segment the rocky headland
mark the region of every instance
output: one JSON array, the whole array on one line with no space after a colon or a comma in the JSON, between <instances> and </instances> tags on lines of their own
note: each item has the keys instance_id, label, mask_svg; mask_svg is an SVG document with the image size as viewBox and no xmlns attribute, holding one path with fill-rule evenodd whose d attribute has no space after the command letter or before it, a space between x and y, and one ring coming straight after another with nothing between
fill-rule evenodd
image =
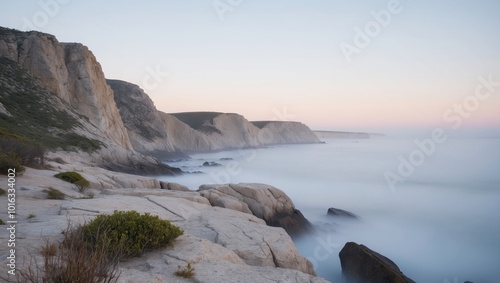
<instances>
[{"instance_id":1,"label":"rocky headland","mask_svg":"<svg viewBox=\"0 0 500 283\"><path fill-rule=\"evenodd\" d=\"M164 164L158 158L196 152L255 147L281 144L320 143L318 136L303 123L286 121L263 121L251 122L239 114L210 112L166 113L159 111L149 97L139 86L123 81L106 79L98 61L87 47L79 43L61 43L52 35L34 31L26 32L0 27L0 137L2 158L13 143L26 144L37 149L37 166L26 166L25 172L16 176L16 254L17 270L42 263L40 252L46 241L61 241L65 238L61 233L71 225L86 222L101 214L109 214L116 210L131 210L150 213L170 221L184 230L184 234L176 239L173 246L153 251L136 258L131 258L119 264L120 275L118 282L273 282L329 282L318 277L311 263L297 251L291 238L306 233L312 233L314 228L282 190L265 184L229 184L203 185L195 192L180 184L162 181L151 176L183 174L181 170ZM72 184L54 177L58 172L78 172L89 182L85 193ZM178 266L190 263L196 270L195 276L190 280L181 279L174 274ZM65 195L65 199L47 199L47 190L55 188ZM0 258L3 262L11 252L6 244L0 247ZM8 181L7 176L0 174L0 185L5 191ZM8 198L0 195L0 206L7 208ZM7 242L9 234L1 233L0 240ZM0 271L5 275L8 266L2 264ZM360 264L349 259L350 267Z\"/></svg>"},{"instance_id":2,"label":"rocky headland","mask_svg":"<svg viewBox=\"0 0 500 283\"><path fill-rule=\"evenodd\" d=\"M230 113L198 112L168 114L157 110L152 100L139 86L123 81L106 79L98 61L87 47L79 43L61 43L52 35L34 31L26 32L0 27L0 126L6 133L18 135L34 140L47 147L50 152L78 152L78 154L68 154L70 159L116 171L144 174L180 174L180 170L166 166L153 157L171 156L182 153L242 148L294 143L318 143L320 139L306 126L297 122L272 122L270 127L259 128L239 114Z\"/></svg>"}]
</instances>

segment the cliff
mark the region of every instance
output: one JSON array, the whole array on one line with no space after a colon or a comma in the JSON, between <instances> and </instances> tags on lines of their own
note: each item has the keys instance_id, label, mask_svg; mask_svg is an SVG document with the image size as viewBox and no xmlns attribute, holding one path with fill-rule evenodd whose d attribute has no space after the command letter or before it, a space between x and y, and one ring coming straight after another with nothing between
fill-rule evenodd
<instances>
[{"instance_id":1,"label":"cliff","mask_svg":"<svg viewBox=\"0 0 500 283\"><path fill-rule=\"evenodd\" d=\"M331 131L314 131L318 138L323 139L327 139L331 138L336 139L367 139L379 137L384 137L385 135L377 133L354 132L353 132Z\"/></svg>"},{"instance_id":2,"label":"cliff","mask_svg":"<svg viewBox=\"0 0 500 283\"><path fill-rule=\"evenodd\" d=\"M9 133L18 134L38 141L53 151L83 151L83 154L67 154L68 160L101 166L109 169L129 172L160 173L165 171L160 162L144 155L162 155L183 152L194 152L253 147L291 143L314 143L320 141L307 126L297 122L250 122L241 115L232 113L198 112L167 114L157 110L152 100L139 86L119 80L106 80L100 65L90 50L84 45L77 43L60 43L54 36L38 32L24 32L0 27L0 62L2 66L0 105L0 128L7 129ZM12 127L21 122L25 128ZM166 172L173 173L178 171L167 168Z\"/></svg>"},{"instance_id":3,"label":"cliff","mask_svg":"<svg viewBox=\"0 0 500 283\"><path fill-rule=\"evenodd\" d=\"M100 65L88 48L78 43L59 43L54 36L38 32L21 32L0 27L0 55L16 62L31 74L49 92L54 94L78 113L86 116L89 123L96 127L109 141L126 149L132 148L125 128L113 99L114 94L106 82Z\"/></svg>"},{"instance_id":4,"label":"cliff","mask_svg":"<svg viewBox=\"0 0 500 283\"><path fill-rule=\"evenodd\" d=\"M147 94L138 86L127 82L116 80L107 80L109 84L115 93L115 100L134 149L141 152L147 152L159 155L172 152L197 152L239 148L258 147L277 144L304 143L316 143L320 141L316 136L306 125L296 122L279 122L275 121L263 122L250 122L241 115L233 113L205 112L189 112L168 114L157 110L154 104Z\"/></svg>"},{"instance_id":5,"label":"cliff","mask_svg":"<svg viewBox=\"0 0 500 283\"><path fill-rule=\"evenodd\" d=\"M106 82L101 67L87 47L74 43L59 43L54 36L37 32L21 32L0 27L0 102L3 109L0 113L0 126L6 134L22 136L40 143L53 152L62 150L69 153L61 157L63 161L74 162L97 166L119 171L144 174L180 174L180 170L166 166L154 159L140 154L133 150L127 131L114 101L114 93Z\"/></svg>"}]
</instances>

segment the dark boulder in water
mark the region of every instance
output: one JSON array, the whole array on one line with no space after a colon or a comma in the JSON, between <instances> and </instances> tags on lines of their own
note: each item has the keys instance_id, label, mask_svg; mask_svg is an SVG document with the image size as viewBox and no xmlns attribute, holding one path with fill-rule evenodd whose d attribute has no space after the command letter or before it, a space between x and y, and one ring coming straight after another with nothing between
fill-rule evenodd
<instances>
[{"instance_id":1,"label":"dark boulder in water","mask_svg":"<svg viewBox=\"0 0 500 283\"><path fill-rule=\"evenodd\" d=\"M359 217L355 214L348 211L331 207L331 208L328 209L327 214L328 216L341 217L358 219Z\"/></svg>"},{"instance_id":2,"label":"dark boulder in water","mask_svg":"<svg viewBox=\"0 0 500 283\"><path fill-rule=\"evenodd\" d=\"M222 166L221 164L214 162L209 162L207 161L203 163L202 166L207 167L211 167Z\"/></svg>"},{"instance_id":3,"label":"dark boulder in water","mask_svg":"<svg viewBox=\"0 0 500 283\"><path fill-rule=\"evenodd\" d=\"M404 275L396 264L388 258L374 251L363 245L352 242L347 242L339 254L343 275L349 282L358 283L414 283L416 282Z\"/></svg>"}]
</instances>

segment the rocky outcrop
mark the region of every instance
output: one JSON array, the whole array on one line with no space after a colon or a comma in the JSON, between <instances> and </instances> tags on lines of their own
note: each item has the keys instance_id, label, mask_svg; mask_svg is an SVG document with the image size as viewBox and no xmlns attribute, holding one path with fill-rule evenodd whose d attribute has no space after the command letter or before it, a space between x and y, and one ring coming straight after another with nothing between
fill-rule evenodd
<instances>
[{"instance_id":1,"label":"rocky outcrop","mask_svg":"<svg viewBox=\"0 0 500 283\"><path fill-rule=\"evenodd\" d=\"M78 43L60 43L54 36L38 32L22 32L0 27L0 63L18 70L6 72L16 84L1 85L2 90L7 89L10 94L0 94L0 115L21 120L25 113L34 116L51 116L44 119L45 125L40 124L40 131L52 136L50 149L67 151L82 150L79 161L97 165L111 170L143 174L176 174L180 172L144 155L168 156L168 153L209 151L239 148L258 147L274 144L320 142L304 124L292 122L266 122L258 127L253 124L240 115L232 113L198 112L167 114L158 111L150 98L136 85L116 80L106 80L101 67L92 53L86 46ZM12 104L6 105L4 98L21 104L21 98L27 101L41 100L45 102L36 115L28 111L17 115L11 111ZM18 93L28 82L33 91L31 97L22 97L24 92ZM61 136L65 136L68 144L58 147ZM52 125L57 123L65 124L55 130Z\"/></svg>"},{"instance_id":2,"label":"rocky outcrop","mask_svg":"<svg viewBox=\"0 0 500 283\"><path fill-rule=\"evenodd\" d=\"M76 162L91 164L113 170L139 174L179 174L180 170L164 165L157 160L140 154L133 150L128 134L114 101L114 93L106 82L100 65L87 47L76 43L59 43L54 36L38 32L20 32L15 30L0 28L0 64L2 68L0 75L1 102L5 109L0 115L10 115L14 119L26 124L18 127L10 127L11 123L0 120L2 127L9 126L8 132L38 141L51 150L66 151L66 156ZM80 150L78 154L71 153Z\"/></svg>"},{"instance_id":3,"label":"rocky outcrop","mask_svg":"<svg viewBox=\"0 0 500 283\"><path fill-rule=\"evenodd\" d=\"M337 217L347 218L358 219L358 216L355 214L345 210L334 208L333 207L328 209L327 214L328 216Z\"/></svg>"},{"instance_id":4,"label":"rocky outcrop","mask_svg":"<svg viewBox=\"0 0 500 283\"><path fill-rule=\"evenodd\" d=\"M240 148L257 147L275 144L304 143L314 143L320 141L306 125L296 122L256 122L257 126L240 115L232 113L204 112L192 112L168 114L158 111L153 103L146 93L136 85L118 80L108 80L109 84L115 93L115 100L120 112L134 149L140 152L152 153L161 156L169 152L196 152Z\"/></svg>"},{"instance_id":5,"label":"rocky outcrop","mask_svg":"<svg viewBox=\"0 0 500 283\"><path fill-rule=\"evenodd\" d=\"M225 184L223 185L202 185L199 190L200 194L208 199L211 205L230 209L254 215L259 218L264 220L268 225L283 228L293 237L298 236L304 233L309 233L315 231L311 224L294 205L290 198L282 191L274 187L263 184Z\"/></svg>"},{"instance_id":6,"label":"rocky outcrop","mask_svg":"<svg viewBox=\"0 0 500 283\"><path fill-rule=\"evenodd\" d=\"M403 274L395 263L386 257L362 245L352 242L347 242L339 254L343 275L352 282L359 283L415 283L415 282Z\"/></svg>"},{"instance_id":7,"label":"rocky outcrop","mask_svg":"<svg viewBox=\"0 0 500 283\"><path fill-rule=\"evenodd\" d=\"M161 117L154 104L147 94L138 86L124 81L116 80L107 80L107 82L115 93L114 100L119 110L120 115L128 132L133 148L140 152L165 151L169 152L174 150L168 139L168 135Z\"/></svg>"},{"instance_id":8,"label":"rocky outcrop","mask_svg":"<svg viewBox=\"0 0 500 283\"><path fill-rule=\"evenodd\" d=\"M132 148L126 131L114 101L114 95L106 82L100 65L90 50L84 45L77 43L61 43L52 35L36 32L21 32L0 27L0 56L4 56L18 63L31 73L48 90L70 106L78 113L84 115L89 122L99 130L106 139L126 149Z\"/></svg>"},{"instance_id":9,"label":"rocky outcrop","mask_svg":"<svg viewBox=\"0 0 500 283\"><path fill-rule=\"evenodd\" d=\"M320 141L314 132L308 127L304 124L299 122L283 121L260 121L256 122L251 122L260 129L259 133L260 141L265 144L270 144L274 145L279 144L288 144L311 143L316 143L320 142Z\"/></svg>"},{"instance_id":10,"label":"rocky outcrop","mask_svg":"<svg viewBox=\"0 0 500 283\"><path fill-rule=\"evenodd\" d=\"M190 191L189 188L183 185L176 183L172 182L168 182L160 181L160 185L161 189L171 190L176 191Z\"/></svg>"},{"instance_id":11,"label":"rocky outcrop","mask_svg":"<svg viewBox=\"0 0 500 283\"><path fill-rule=\"evenodd\" d=\"M82 195L71 184L53 177L56 171L28 169L25 174L16 179L19 189L17 197L18 203L19 219L27 219L29 214L37 215L35 219L23 221L23 229L17 231L19 245L16 251L16 258L23 258L44 245L46 240L57 241L62 240L61 232L68 227L68 221L73 224L89 221L99 214L109 214L116 210L124 211L133 210L143 213L150 213L170 221L184 230L184 234L177 239L172 246L147 253L138 258L132 258L119 264L120 272L119 282L180 282L184 280L173 274L179 266L185 266L189 262L195 270L193 282L254 282L258 283L285 282L304 282L327 283L326 280L316 277L312 264L298 252L289 235L281 228L268 226L264 221L253 215L209 205L208 200L195 191L177 191L148 188L128 188L96 190L95 180L110 182L114 179L127 180L132 179L125 174L106 172L100 168L74 168L91 181L91 191L96 195L91 199L82 199ZM66 194L66 200L47 200L43 190L49 186L56 187ZM144 185L157 187L158 183L148 183L143 176ZM7 254L7 245L0 248L0 254ZM0 271L4 273L7 266L1 266ZM35 260L44 260L36 256Z\"/></svg>"}]
</instances>

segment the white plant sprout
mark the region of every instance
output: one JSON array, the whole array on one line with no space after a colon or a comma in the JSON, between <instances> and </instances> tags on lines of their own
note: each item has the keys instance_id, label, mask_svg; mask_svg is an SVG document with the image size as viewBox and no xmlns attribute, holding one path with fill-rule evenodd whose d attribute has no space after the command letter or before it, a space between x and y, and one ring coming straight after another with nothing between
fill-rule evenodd
<instances>
[{"instance_id":1,"label":"white plant sprout","mask_svg":"<svg viewBox=\"0 0 500 283\"><path fill-rule=\"evenodd\" d=\"M61 10L61 6L66 5L73 0L42 0L37 3L40 9L33 13L33 14L30 18L26 17L22 17L21 20L23 23L22 29L26 31L35 30L39 30L48 24L50 20L54 18L59 14Z\"/></svg>"},{"instance_id":2,"label":"white plant sprout","mask_svg":"<svg viewBox=\"0 0 500 283\"><path fill-rule=\"evenodd\" d=\"M332 257L332 255L336 257L341 247L341 244L333 239L332 235L329 234L324 237L317 236L314 238L316 245L313 250L313 257L305 257L314 265L312 266L316 269L319 263L326 261Z\"/></svg>"},{"instance_id":3,"label":"white plant sprout","mask_svg":"<svg viewBox=\"0 0 500 283\"><path fill-rule=\"evenodd\" d=\"M226 13L230 12L234 12L238 6L239 6L245 1L241 0L217 0L213 1L212 5L218 17L221 22L225 20L225 17Z\"/></svg>"},{"instance_id":4,"label":"white plant sprout","mask_svg":"<svg viewBox=\"0 0 500 283\"><path fill-rule=\"evenodd\" d=\"M356 27L354 29L355 33L352 44L344 41L340 43L339 47L347 62L351 64L353 55L358 55L371 44L373 40L381 34L383 29L387 28L392 22L394 16L400 14L404 9L404 8L400 0L390 0L387 4L385 9L378 11L371 10L370 14L373 19L365 23L364 28ZM406 0L411 1L413 0Z\"/></svg>"},{"instance_id":5,"label":"white plant sprout","mask_svg":"<svg viewBox=\"0 0 500 283\"><path fill-rule=\"evenodd\" d=\"M460 129L462 127L464 120L470 118L475 111L479 108L481 103L489 99L496 91L500 86L500 82L494 81L492 73L486 78L482 76L478 78L479 83L476 85L474 93L465 97L460 103L456 103L451 107L445 110L442 116L445 123L452 123L449 129L436 128L432 130L430 137L422 140L416 139L414 142L417 147L405 157L400 154L398 158L400 162L395 173L391 171L387 170L383 174L391 191L395 193L397 184L405 182L407 178L411 177L415 172L418 167L422 166L429 157L435 154L439 146L446 142L448 138L447 132L451 129L453 131Z\"/></svg>"},{"instance_id":6,"label":"white plant sprout","mask_svg":"<svg viewBox=\"0 0 500 283\"><path fill-rule=\"evenodd\" d=\"M142 83L143 88L147 91L151 91L156 89L171 75L167 72L165 72L161 70L160 65L156 65L155 68L148 66L146 68L146 73L143 78Z\"/></svg>"},{"instance_id":7,"label":"white plant sprout","mask_svg":"<svg viewBox=\"0 0 500 283\"><path fill-rule=\"evenodd\" d=\"M240 144L238 148L238 153L241 155L247 155L242 161L230 160L222 169L215 172L210 172L209 174L213 181L217 184L225 184L230 183L232 178L239 175L243 172L242 162L249 163L255 160L257 153L260 150L255 148L249 149L245 147L245 144ZM280 132L284 129L280 126L276 131L272 131L266 128L260 129L257 136L257 141L261 144L265 145L270 143L274 138L275 134ZM284 122L285 121L292 121L296 115L288 112L286 106L283 106L281 110L276 108L272 109L273 116L271 120Z\"/></svg>"}]
</instances>

